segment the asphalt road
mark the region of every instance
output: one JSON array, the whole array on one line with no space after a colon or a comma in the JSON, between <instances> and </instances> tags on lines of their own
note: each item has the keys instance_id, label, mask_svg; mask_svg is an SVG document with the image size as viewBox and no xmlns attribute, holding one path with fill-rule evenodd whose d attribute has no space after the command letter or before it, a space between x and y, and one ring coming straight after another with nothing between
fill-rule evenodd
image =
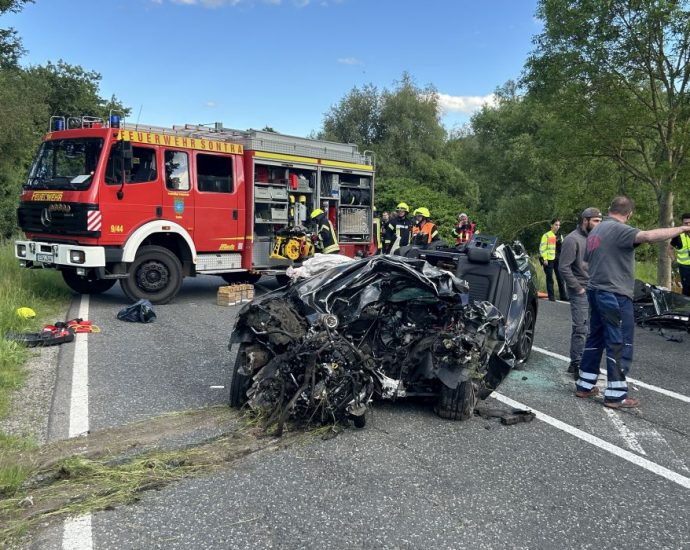
<instances>
[{"instance_id":1,"label":"asphalt road","mask_svg":"<svg viewBox=\"0 0 690 550\"><path fill-rule=\"evenodd\" d=\"M500 394L542 413L536 421L510 426L478 417L465 422L442 421L423 403L376 404L364 430L349 430L334 439L248 457L237 467L208 477L187 480L145 495L138 504L92 515L93 549L359 548L690 548L690 336L683 343L669 342L657 333L637 330L633 378L646 384L632 384L631 394L643 400L639 411L610 411L594 400L576 400L564 361L536 350L523 370L514 371L500 388ZM89 316L103 331L89 336L89 428L97 430L169 412L225 403L230 356L226 348L237 308L215 306L215 291L221 279L187 280L174 304L155 307L157 322L147 325L120 322L115 315L128 302L118 289L91 299ZM536 347L567 356L570 312L566 304L541 302L536 331ZM51 426L51 438L67 437L72 356L68 347L63 348ZM47 527L35 540L35 548L62 548L62 527ZM678 393L680 397L661 394L648 384ZM503 405L491 397L485 405L498 407Z\"/></svg>"}]
</instances>

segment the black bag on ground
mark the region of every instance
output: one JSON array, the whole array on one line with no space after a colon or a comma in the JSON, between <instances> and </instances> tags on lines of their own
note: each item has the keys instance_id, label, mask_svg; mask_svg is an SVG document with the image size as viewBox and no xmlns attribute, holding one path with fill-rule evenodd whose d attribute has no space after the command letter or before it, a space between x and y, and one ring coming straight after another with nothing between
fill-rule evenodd
<instances>
[{"instance_id":1,"label":"black bag on ground","mask_svg":"<svg viewBox=\"0 0 690 550\"><path fill-rule=\"evenodd\" d=\"M141 299L135 303L119 311L117 315L117 318L124 321L133 322L149 323L154 321L156 319L156 315L152 308L151 302L145 299Z\"/></svg>"}]
</instances>

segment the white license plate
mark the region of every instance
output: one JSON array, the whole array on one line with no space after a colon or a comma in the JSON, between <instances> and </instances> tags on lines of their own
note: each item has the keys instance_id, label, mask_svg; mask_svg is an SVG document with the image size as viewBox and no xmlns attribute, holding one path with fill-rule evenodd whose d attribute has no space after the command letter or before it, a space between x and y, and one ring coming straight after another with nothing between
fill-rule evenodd
<instances>
[{"instance_id":1,"label":"white license plate","mask_svg":"<svg viewBox=\"0 0 690 550\"><path fill-rule=\"evenodd\" d=\"M38 262L49 263L53 263L53 255L51 254L45 254L39 253L37 254L36 255L36 259Z\"/></svg>"}]
</instances>

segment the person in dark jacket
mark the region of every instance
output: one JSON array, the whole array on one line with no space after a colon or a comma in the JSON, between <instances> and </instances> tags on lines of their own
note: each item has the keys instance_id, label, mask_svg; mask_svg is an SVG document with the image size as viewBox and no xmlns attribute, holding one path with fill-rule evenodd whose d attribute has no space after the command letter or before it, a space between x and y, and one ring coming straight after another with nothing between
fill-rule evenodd
<instances>
[{"instance_id":1,"label":"person in dark jacket","mask_svg":"<svg viewBox=\"0 0 690 550\"><path fill-rule=\"evenodd\" d=\"M388 225L388 237L391 241L390 253L394 253L398 248L410 245L410 238L413 225L413 221L407 217L410 210L406 202L400 202L397 206L397 217L393 217Z\"/></svg>"},{"instance_id":2,"label":"person in dark jacket","mask_svg":"<svg viewBox=\"0 0 690 550\"><path fill-rule=\"evenodd\" d=\"M336 254L340 252L337 236L334 227L322 209L316 209L312 211L310 218L316 223L316 232L317 240L315 243L315 247L318 252L325 254Z\"/></svg>"},{"instance_id":3,"label":"person in dark jacket","mask_svg":"<svg viewBox=\"0 0 690 550\"><path fill-rule=\"evenodd\" d=\"M559 266L561 275L567 287L570 300L570 305L572 324L570 351L570 363L567 371L577 379L579 372L579 367L588 331L588 324L589 310L586 292L586 288L589 280L587 265L584 260L586 248L587 237L593 228L602 221L602 214L598 208L590 207L582 212L578 226L564 238L561 249Z\"/></svg>"}]
</instances>

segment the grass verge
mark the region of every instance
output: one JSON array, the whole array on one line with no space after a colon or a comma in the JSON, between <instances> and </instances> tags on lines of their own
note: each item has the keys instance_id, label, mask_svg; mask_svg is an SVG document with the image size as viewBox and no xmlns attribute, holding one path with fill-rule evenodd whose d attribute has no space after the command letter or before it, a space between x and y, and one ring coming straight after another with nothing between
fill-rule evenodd
<instances>
[{"instance_id":1,"label":"grass verge","mask_svg":"<svg viewBox=\"0 0 690 550\"><path fill-rule=\"evenodd\" d=\"M9 411L12 393L24 383L26 376L24 365L34 351L3 337L9 332L27 332L38 331L44 325L64 317L70 297L70 291L63 282L58 272L51 270L28 270L20 268L14 256L13 243L0 239L0 418L5 418ZM19 486L28 474L22 466L8 462L7 457L12 453L23 452L32 447L32 443L21 438L11 436L0 432L0 490ZM17 307L31 307L38 315L33 319L23 319L16 315Z\"/></svg>"},{"instance_id":2,"label":"grass verge","mask_svg":"<svg viewBox=\"0 0 690 550\"><path fill-rule=\"evenodd\" d=\"M18 450L8 457L16 467L25 471L21 484L13 489L0 487L0 547L17 544L21 536L48 520L102 510L137 501L146 490L159 489L177 480L200 475L230 467L244 457L258 452L275 450L325 437L331 427L325 427L309 432L286 432L279 438L268 436L244 415L224 405L193 411L165 415L125 426L93 433L86 436L52 443L39 448Z\"/></svg>"}]
</instances>

